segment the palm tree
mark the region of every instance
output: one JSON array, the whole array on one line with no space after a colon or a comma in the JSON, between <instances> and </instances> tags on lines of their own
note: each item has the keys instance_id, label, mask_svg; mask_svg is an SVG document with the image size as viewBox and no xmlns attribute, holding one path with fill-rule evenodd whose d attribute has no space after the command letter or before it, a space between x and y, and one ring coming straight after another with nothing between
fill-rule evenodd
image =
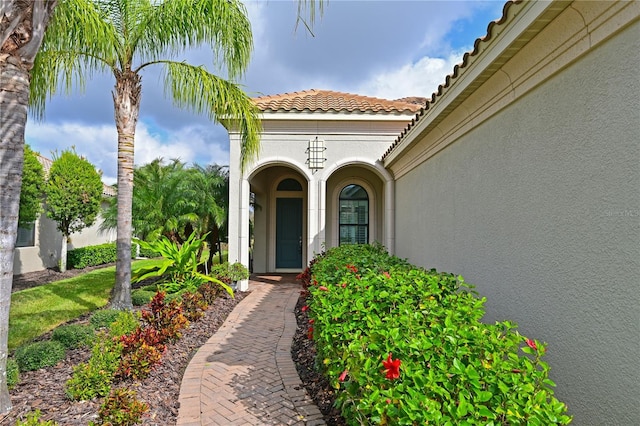
<instances>
[{"instance_id":1,"label":"palm tree","mask_svg":"<svg viewBox=\"0 0 640 426\"><path fill-rule=\"evenodd\" d=\"M191 175L189 187L193 192L194 210L198 219L195 225L197 235L201 236L208 233L207 240L209 247L209 256L207 262L207 267L212 266L214 256L217 250L220 256L220 263L222 263L222 253L220 247L221 236L226 229L228 221L228 210L229 172L227 166L211 165L204 167L196 165L191 169Z\"/></svg>"},{"instance_id":2,"label":"palm tree","mask_svg":"<svg viewBox=\"0 0 640 426\"><path fill-rule=\"evenodd\" d=\"M139 114L142 86L142 71L153 65L163 67L165 79L165 89L175 105L206 115L215 122L226 121L240 129L242 137L243 164L255 156L259 146L260 123L256 106L237 84L213 74L202 67L167 59L186 48L207 44L211 46L219 65L230 79L240 78L248 66L252 47L251 27L245 9L240 0L167 0L162 2L151 0L69 0L61 2L56 10L35 63L31 87L34 106L41 112L46 97L56 92L57 87L71 87L72 81L84 82L85 75L95 72L111 72L115 80L113 95L118 142L118 195L116 284L111 299L111 307L129 310L132 306L130 297L133 175L135 130ZM80 15L92 16L102 37L95 37L96 31L86 32L74 25Z\"/></svg>"},{"instance_id":3,"label":"palm tree","mask_svg":"<svg viewBox=\"0 0 640 426\"><path fill-rule=\"evenodd\" d=\"M50 17L57 2L53 0L32 1L2 0L0 4L0 415L8 412L11 408L5 373L7 354L8 323L13 272L13 260L17 231L24 153L24 136L27 117L30 78L35 56L42 42Z\"/></svg>"}]
</instances>

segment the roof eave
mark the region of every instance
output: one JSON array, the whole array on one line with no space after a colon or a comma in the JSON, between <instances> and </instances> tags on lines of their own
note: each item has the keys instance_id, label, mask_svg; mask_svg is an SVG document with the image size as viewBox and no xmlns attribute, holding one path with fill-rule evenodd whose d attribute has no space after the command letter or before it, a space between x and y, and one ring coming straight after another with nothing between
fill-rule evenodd
<instances>
[{"instance_id":1,"label":"roof eave","mask_svg":"<svg viewBox=\"0 0 640 426\"><path fill-rule=\"evenodd\" d=\"M434 93L427 105L427 109L410 124L389 149L382 158L384 165L388 167L395 163L402 153L414 146L421 138L425 134L445 117L458 104L470 94L469 87L477 86L488 79L493 74L484 72L500 60L514 43L524 37L532 38L538 33L527 31L540 17L551 12L558 14L569 5L571 1L564 1L544 2L533 1L518 3L506 3L504 12L514 14L513 18L508 19L504 25L496 25L493 21L489 26L491 37L491 42L485 42L479 38L476 42L478 48L474 55L466 58L467 62L464 67L456 66L453 76L447 76L447 81L445 85L439 87L439 93Z\"/></svg>"}]
</instances>

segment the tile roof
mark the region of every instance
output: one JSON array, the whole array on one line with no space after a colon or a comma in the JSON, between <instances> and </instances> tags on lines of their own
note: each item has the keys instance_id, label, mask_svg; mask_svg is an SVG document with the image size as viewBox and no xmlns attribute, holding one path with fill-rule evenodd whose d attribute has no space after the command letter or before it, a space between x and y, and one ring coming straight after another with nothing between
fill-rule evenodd
<instances>
[{"instance_id":1,"label":"tile roof","mask_svg":"<svg viewBox=\"0 0 640 426\"><path fill-rule=\"evenodd\" d=\"M42 164L45 177L48 176L50 171L53 160L45 157L38 153L36 153L38 160ZM102 195L113 197L117 196L117 191L115 187L107 185L103 183Z\"/></svg>"},{"instance_id":2,"label":"tile roof","mask_svg":"<svg viewBox=\"0 0 640 426\"><path fill-rule=\"evenodd\" d=\"M389 100L334 91L313 89L309 90L254 98L252 99L262 111L275 112L303 111L314 112L320 111L325 112L346 112L405 113L416 113L425 105L426 99L417 97L394 100Z\"/></svg>"},{"instance_id":3,"label":"tile roof","mask_svg":"<svg viewBox=\"0 0 640 426\"><path fill-rule=\"evenodd\" d=\"M454 66L452 74L446 76L444 83L438 86L437 91L432 94L431 98L428 98L423 108L419 111L414 119L406 127L382 157L382 161L389 155L404 138L407 134L425 114L442 96L453 83L463 69L469 65L470 59L478 55L485 44L490 42L494 35L496 27L502 25L508 21L508 14L511 7L521 3L525 0L508 0L503 7L503 12L500 18L489 23L487 29L487 34L475 40L473 50L464 54L461 63Z\"/></svg>"}]
</instances>

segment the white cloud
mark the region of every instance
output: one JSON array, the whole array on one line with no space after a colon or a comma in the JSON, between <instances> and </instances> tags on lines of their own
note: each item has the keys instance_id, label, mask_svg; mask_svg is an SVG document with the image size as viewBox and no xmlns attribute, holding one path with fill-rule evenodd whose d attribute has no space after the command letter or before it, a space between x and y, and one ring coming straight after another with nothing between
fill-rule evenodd
<instances>
[{"instance_id":1,"label":"white cloud","mask_svg":"<svg viewBox=\"0 0 640 426\"><path fill-rule=\"evenodd\" d=\"M385 70L374 75L363 83L358 89L358 93L388 99L396 99L411 96L429 97L433 92L437 91L438 85L443 84L447 75L452 73L454 66L462 61L462 52L456 52L445 58L432 57L426 56L414 63L406 64L394 69Z\"/></svg>"}]
</instances>

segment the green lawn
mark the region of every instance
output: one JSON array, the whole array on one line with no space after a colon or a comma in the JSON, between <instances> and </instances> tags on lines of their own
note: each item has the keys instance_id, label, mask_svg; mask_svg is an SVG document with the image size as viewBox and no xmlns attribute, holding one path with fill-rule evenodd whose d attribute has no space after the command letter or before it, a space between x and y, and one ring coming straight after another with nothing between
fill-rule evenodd
<instances>
[{"instance_id":1,"label":"green lawn","mask_svg":"<svg viewBox=\"0 0 640 426\"><path fill-rule=\"evenodd\" d=\"M115 281L115 265L103 269L95 270L83 275L14 293L11 298L8 345L11 350L53 329L59 325L79 317L84 314L105 306L108 302L111 290ZM133 270L160 262L154 259L134 261L132 266Z\"/></svg>"}]
</instances>

